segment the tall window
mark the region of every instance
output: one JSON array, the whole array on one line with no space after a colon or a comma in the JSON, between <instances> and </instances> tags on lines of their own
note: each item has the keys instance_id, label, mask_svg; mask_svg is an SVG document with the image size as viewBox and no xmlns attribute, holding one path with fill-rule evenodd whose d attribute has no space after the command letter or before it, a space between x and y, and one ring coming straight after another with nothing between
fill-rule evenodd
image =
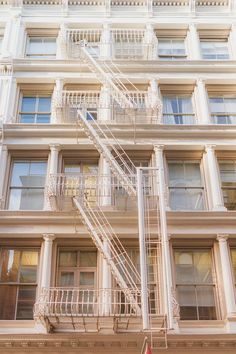
<instances>
[{"instance_id":1,"label":"tall window","mask_svg":"<svg viewBox=\"0 0 236 354\"><path fill-rule=\"evenodd\" d=\"M19 113L19 119L20 123L30 124L33 123L50 123L51 111L51 97L49 96L28 96L28 95L22 97L21 107Z\"/></svg>"},{"instance_id":2,"label":"tall window","mask_svg":"<svg viewBox=\"0 0 236 354\"><path fill-rule=\"evenodd\" d=\"M180 318L183 320L214 320L217 318L216 309L216 293L214 276L213 271L211 250L194 250L182 249L180 250L176 250L174 254L176 269L176 287L178 300L180 307Z\"/></svg>"},{"instance_id":3,"label":"tall window","mask_svg":"<svg viewBox=\"0 0 236 354\"><path fill-rule=\"evenodd\" d=\"M38 251L34 249L1 248L0 253L0 320L29 319L33 319L33 308L35 300L37 283L38 263Z\"/></svg>"},{"instance_id":4,"label":"tall window","mask_svg":"<svg viewBox=\"0 0 236 354\"><path fill-rule=\"evenodd\" d=\"M9 205L9 210L38 210L43 209L44 201L44 191L46 171L47 165L46 161L36 161L32 160L28 161L19 161L21 160L13 162L11 178L10 186Z\"/></svg>"},{"instance_id":5,"label":"tall window","mask_svg":"<svg viewBox=\"0 0 236 354\"><path fill-rule=\"evenodd\" d=\"M204 209L204 186L202 180L200 166L200 162L196 161L168 161L169 175L169 187L170 205L171 209L176 210L200 210Z\"/></svg>"},{"instance_id":6,"label":"tall window","mask_svg":"<svg viewBox=\"0 0 236 354\"><path fill-rule=\"evenodd\" d=\"M201 39L200 43L201 49L202 59L216 60L220 60L229 59L228 42L228 40L226 39L219 40L218 38L217 40L211 39Z\"/></svg>"},{"instance_id":7,"label":"tall window","mask_svg":"<svg viewBox=\"0 0 236 354\"><path fill-rule=\"evenodd\" d=\"M27 57L38 59L48 59L55 58L56 56L56 38L54 37L29 37L26 52Z\"/></svg>"},{"instance_id":8,"label":"tall window","mask_svg":"<svg viewBox=\"0 0 236 354\"><path fill-rule=\"evenodd\" d=\"M174 39L166 38L164 39L158 39L158 55L160 59L169 60L183 59L187 57L186 52L185 43L184 39Z\"/></svg>"},{"instance_id":9,"label":"tall window","mask_svg":"<svg viewBox=\"0 0 236 354\"><path fill-rule=\"evenodd\" d=\"M221 180L221 185L223 194L224 202L225 207L229 210L236 210L236 161L232 160L227 160L223 161L219 161L220 174Z\"/></svg>"},{"instance_id":10,"label":"tall window","mask_svg":"<svg viewBox=\"0 0 236 354\"><path fill-rule=\"evenodd\" d=\"M209 100L211 113L212 121L215 124L236 124L236 97L223 97L217 96L219 97L210 97Z\"/></svg>"},{"instance_id":11,"label":"tall window","mask_svg":"<svg viewBox=\"0 0 236 354\"><path fill-rule=\"evenodd\" d=\"M163 96L163 116L164 124L193 124L195 123L195 119L193 111L192 98L190 95L184 96L178 96L174 95L176 96Z\"/></svg>"}]
</instances>

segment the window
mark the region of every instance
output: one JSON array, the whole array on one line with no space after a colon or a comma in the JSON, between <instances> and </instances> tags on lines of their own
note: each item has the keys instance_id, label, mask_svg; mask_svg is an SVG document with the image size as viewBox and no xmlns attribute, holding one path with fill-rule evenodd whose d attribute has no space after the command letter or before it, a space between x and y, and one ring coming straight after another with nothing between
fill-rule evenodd
<instances>
[{"instance_id":1,"label":"window","mask_svg":"<svg viewBox=\"0 0 236 354\"><path fill-rule=\"evenodd\" d=\"M44 190L45 180L47 165L46 161L33 161L15 161L13 162L11 178L10 186L9 205L9 210L39 210L43 209L44 201Z\"/></svg>"},{"instance_id":2,"label":"window","mask_svg":"<svg viewBox=\"0 0 236 354\"><path fill-rule=\"evenodd\" d=\"M174 255L176 270L176 287L178 300L180 307L180 319L185 320L217 320L216 307L216 288L212 264L212 257L211 250L194 250L182 249L180 250L175 250Z\"/></svg>"},{"instance_id":3,"label":"window","mask_svg":"<svg viewBox=\"0 0 236 354\"><path fill-rule=\"evenodd\" d=\"M33 308L35 300L37 283L38 263L38 250L32 249L2 248L0 251L0 320L11 320L18 319L22 320L29 319L33 319Z\"/></svg>"},{"instance_id":4,"label":"window","mask_svg":"<svg viewBox=\"0 0 236 354\"><path fill-rule=\"evenodd\" d=\"M30 124L33 123L39 124L39 123L43 124L44 123L50 123L51 111L51 97L47 96L23 96L22 99L21 106L19 114L19 119L20 123Z\"/></svg>"},{"instance_id":5,"label":"window","mask_svg":"<svg viewBox=\"0 0 236 354\"><path fill-rule=\"evenodd\" d=\"M62 287L67 288L74 287L78 287L80 292L66 291L65 295L66 297L63 306L68 306L67 310L71 309L70 303L74 303L76 306L76 311L80 312L84 314L94 312L94 307L98 300L96 292L97 282L97 252L92 250L59 250L58 286ZM62 292L62 296L64 296Z\"/></svg>"},{"instance_id":6,"label":"window","mask_svg":"<svg viewBox=\"0 0 236 354\"><path fill-rule=\"evenodd\" d=\"M164 96L163 99L163 116L164 124L194 124L195 122L195 117L193 111L192 101L192 97L190 95L184 96L178 96L174 95L176 96Z\"/></svg>"},{"instance_id":7,"label":"window","mask_svg":"<svg viewBox=\"0 0 236 354\"><path fill-rule=\"evenodd\" d=\"M223 97L217 96L219 97L210 97L209 100L211 113L212 121L215 124L236 124L236 97Z\"/></svg>"},{"instance_id":8,"label":"window","mask_svg":"<svg viewBox=\"0 0 236 354\"><path fill-rule=\"evenodd\" d=\"M172 60L186 58L187 56L186 54L185 43L184 39L171 39L165 38L167 39L159 39L158 42L158 55L160 59L174 59Z\"/></svg>"},{"instance_id":9,"label":"window","mask_svg":"<svg viewBox=\"0 0 236 354\"><path fill-rule=\"evenodd\" d=\"M228 40L226 39L219 40L209 39L201 39L200 43L201 49L202 59L217 60L229 59L228 44Z\"/></svg>"},{"instance_id":10,"label":"window","mask_svg":"<svg viewBox=\"0 0 236 354\"><path fill-rule=\"evenodd\" d=\"M27 48L26 53L27 57L38 59L48 59L55 58L56 56L56 38L54 37L29 37L28 40Z\"/></svg>"},{"instance_id":11,"label":"window","mask_svg":"<svg viewBox=\"0 0 236 354\"><path fill-rule=\"evenodd\" d=\"M176 210L204 210L204 186L202 180L200 166L200 162L196 161L168 161L169 177L169 191L170 205L171 209Z\"/></svg>"},{"instance_id":12,"label":"window","mask_svg":"<svg viewBox=\"0 0 236 354\"><path fill-rule=\"evenodd\" d=\"M113 55L115 59L136 59L138 60L146 58L147 54L147 46L144 45L144 38L145 32L142 30L133 30L117 29L112 30L113 42Z\"/></svg>"},{"instance_id":13,"label":"window","mask_svg":"<svg viewBox=\"0 0 236 354\"><path fill-rule=\"evenodd\" d=\"M223 195L224 203L225 207L229 210L236 210L236 161L231 160L225 161L219 161L220 174L221 178L221 184Z\"/></svg>"}]
</instances>

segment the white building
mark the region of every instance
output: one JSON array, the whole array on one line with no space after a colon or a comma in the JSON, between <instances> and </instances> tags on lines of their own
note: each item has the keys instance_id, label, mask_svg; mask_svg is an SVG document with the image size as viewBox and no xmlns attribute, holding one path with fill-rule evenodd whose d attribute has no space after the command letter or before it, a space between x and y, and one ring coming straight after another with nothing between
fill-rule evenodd
<instances>
[{"instance_id":1,"label":"white building","mask_svg":"<svg viewBox=\"0 0 236 354\"><path fill-rule=\"evenodd\" d=\"M0 0L0 299L0 353L36 353L143 353L147 340L154 353L236 353L236 212L236 0L164 0L116 1L110 0Z\"/></svg>"}]
</instances>

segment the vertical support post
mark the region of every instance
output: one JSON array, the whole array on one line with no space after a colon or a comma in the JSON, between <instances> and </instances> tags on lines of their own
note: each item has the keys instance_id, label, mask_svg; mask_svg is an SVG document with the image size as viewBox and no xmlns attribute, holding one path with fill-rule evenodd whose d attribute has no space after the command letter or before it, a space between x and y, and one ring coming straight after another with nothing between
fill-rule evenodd
<instances>
[{"instance_id":1,"label":"vertical support post","mask_svg":"<svg viewBox=\"0 0 236 354\"><path fill-rule=\"evenodd\" d=\"M218 234L217 239L219 243L219 247L221 263L222 274L224 291L225 300L227 313L227 317L231 317L236 315L235 291L234 287L234 283L233 279L229 253L227 241L228 237L228 235L222 234Z\"/></svg>"},{"instance_id":2,"label":"vertical support post","mask_svg":"<svg viewBox=\"0 0 236 354\"><path fill-rule=\"evenodd\" d=\"M201 58L200 49L199 38L197 30L196 24L193 23L189 25L189 29L187 37L188 41L189 54L189 58L193 60L200 60Z\"/></svg>"},{"instance_id":3,"label":"vertical support post","mask_svg":"<svg viewBox=\"0 0 236 354\"><path fill-rule=\"evenodd\" d=\"M4 206L5 201L4 198L4 190L5 182L4 184L7 167L8 149L6 145L0 145L0 167L1 165L0 172L0 208L1 210Z\"/></svg>"},{"instance_id":4,"label":"vertical support post","mask_svg":"<svg viewBox=\"0 0 236 354\"><path fill-rule=\"evenodd\" d=\"M101 88L100 94L99 107L99 121L111 121L111 99L109 89L107 85L103 85Z\"/></svg>"},{"instance_id":5,"label":"vertical support post","mask_svg":"<svg viewBox=\"0 0 236 354\"><path fill-rule=\"evenodd\" d=\"M162 253L163 271L164 291L164 298L165 308L167 315L167 321L169 329L173 329L174 325L173 317L172 298L172 284L171 267L170 258L169 243L167 225L166 213L165 196L164 191L165 193L164 169L163 158L163 150L164 146L160 145L155 145L154 149L156 160L156 165L158 169L158 185L159 207L160 218L161 240L162 248L163 252Z\"/></svg>"},{"instance_id":6,"label":"vertical support post","mask_svg":"<svg viewBox=\"0 0 236 354\"><path fill-rule=\"evenodd\" d=\"M207 166L209 177L211 195L212 205L212 210L217 211L223 211L228 210L224 207L223 203L223 199L221 194L220 181L217 169L217 163L214 150L215 146L213 145L207 145L205 146L206 156Z\"/></svg>"},{"instance_id":7,"label":"vertical support post","mask_svg":"<svg viewBox=\"0 0 236 354\"><path fill-rule=\"evenodd\" d=\"M145 210L143 190L143 172L142 168L137 168L137 188L138 210L138 217L139 239L140 262L141 284L141 304L142 308L141 310L142 314L143 326L143 330L146 330L150 328L149 318L148 293L147 265L145 234Z\"/></svg>"},{"instance_id":8,"label":"vertical support post","mask_svg":"<svg viewBox=\"0 0 236 354\"><path fill-rule=\"evenodd\" d=\"M162 121L162 104L159 97L159 93L158 82L156 79L151 79L153 80L150 80L148 91L148 101L149 99L148 105L151 109L152 110L154 115L153 119L157 120L156 121L156 123L160 124Z\"/></svg>"},{"instance_id":9,"label":"vertical support post","mask_svg":"<svg viewBox=\"0 0 236 354\"><path fill-rule=\"evenodd\" d=\"M202 79L198 79L197 82L196 92L197 98L197 107L199 107L197 115L198 115L198 119L200 124L209 124L209 114L208 103L208 99L205 86L205 81Z\"/></svg>"},{"instance_id":10,"label":"vertical support post","mask_svg":"<svg viewBox=\"0 0 236 354\"><path fill-rule=\"evenodd\" d=\"M103 25L103 29L101 35L100 52L100 59L104 60L109 59L110 61L111 55L111 36L110 27L108 23L106 23Z\"/></svg>"},{"instance_id":11,"label":"vertical support post","mask_svg":"<svg viewBox=\"0 0 236 354\"><path fill-rule=\"evenodd\" d=\"M144 47L144 56L145 54L144 60L155 60L157 56L157 49L155 45L155 39L156 39L154 34L153 25L151 24L147 24L146 27L145 35L144 40L145 41L144 44L146 47L145 49ZM157 43L157 40L156 41Z\"/></svg>"},{"instance_id":12,"label":"vertical support post","mask_svg":"<svg viewBox=\"0 0 236 354\"><path fill-rule=\"evenodd\" d=\"M58 144L50 144L50 150L49 165L48 169L47 180L46 184L49 185L49 180L51 175L53 175L57 174L58 166L58 158L60 149L60 145ZM45 194L44 206L44 210L51 210L50 204L48 199L46 195Z\"/></svg>"},{"instance_id":13,"label":"vertical support post","mask_svg":"<svg viewBox=\"0 0 236 354\"><path fill-rule=\"evenodd\" d=\"M64 82L63 79L59 78L58 77L55 81L54 92L53 90L52 101L52 119L51 117L52 123L61 123L63 119L65 119L62 114L63 105L62 98L62 94Z\"/></svg>"},{"instance_id":14,"label":"vertical support post","mask_svg":"<svg viewBox=\"0 0 236 354\"><path fill-rule=\"evenodd\" d=\"M43 234L44 244L43 258L42 265L42 271L41 284L41 288L50 288L51 278L51 270L52 256L52 252L53 240L55 239L55 235L53 234Z\"/></svg>"}]
</instances>

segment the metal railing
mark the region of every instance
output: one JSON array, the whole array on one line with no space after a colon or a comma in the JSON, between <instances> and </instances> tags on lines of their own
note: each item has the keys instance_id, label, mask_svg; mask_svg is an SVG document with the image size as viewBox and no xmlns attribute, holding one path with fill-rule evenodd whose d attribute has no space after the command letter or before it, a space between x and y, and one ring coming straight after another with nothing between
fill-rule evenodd
<instances>
[{"instance_id":1,"label":"metal railing","mask_svg":"<svg viewBox=\"0 0 236 354\"><path fill-rule=\"evenodd\" d=\"M44 288L39 298L34 307L34 317L38 318L51 316L62 317L80 317L90 317L111 316L115 317L122 316L138 316L137 312L135 312L130 299L130 292L138 305L140 306L140 290L129 290L129 296L126 296L128 289L86 289L72 288L54 287L49 289Z\"/></svg>"}]
</instances>

